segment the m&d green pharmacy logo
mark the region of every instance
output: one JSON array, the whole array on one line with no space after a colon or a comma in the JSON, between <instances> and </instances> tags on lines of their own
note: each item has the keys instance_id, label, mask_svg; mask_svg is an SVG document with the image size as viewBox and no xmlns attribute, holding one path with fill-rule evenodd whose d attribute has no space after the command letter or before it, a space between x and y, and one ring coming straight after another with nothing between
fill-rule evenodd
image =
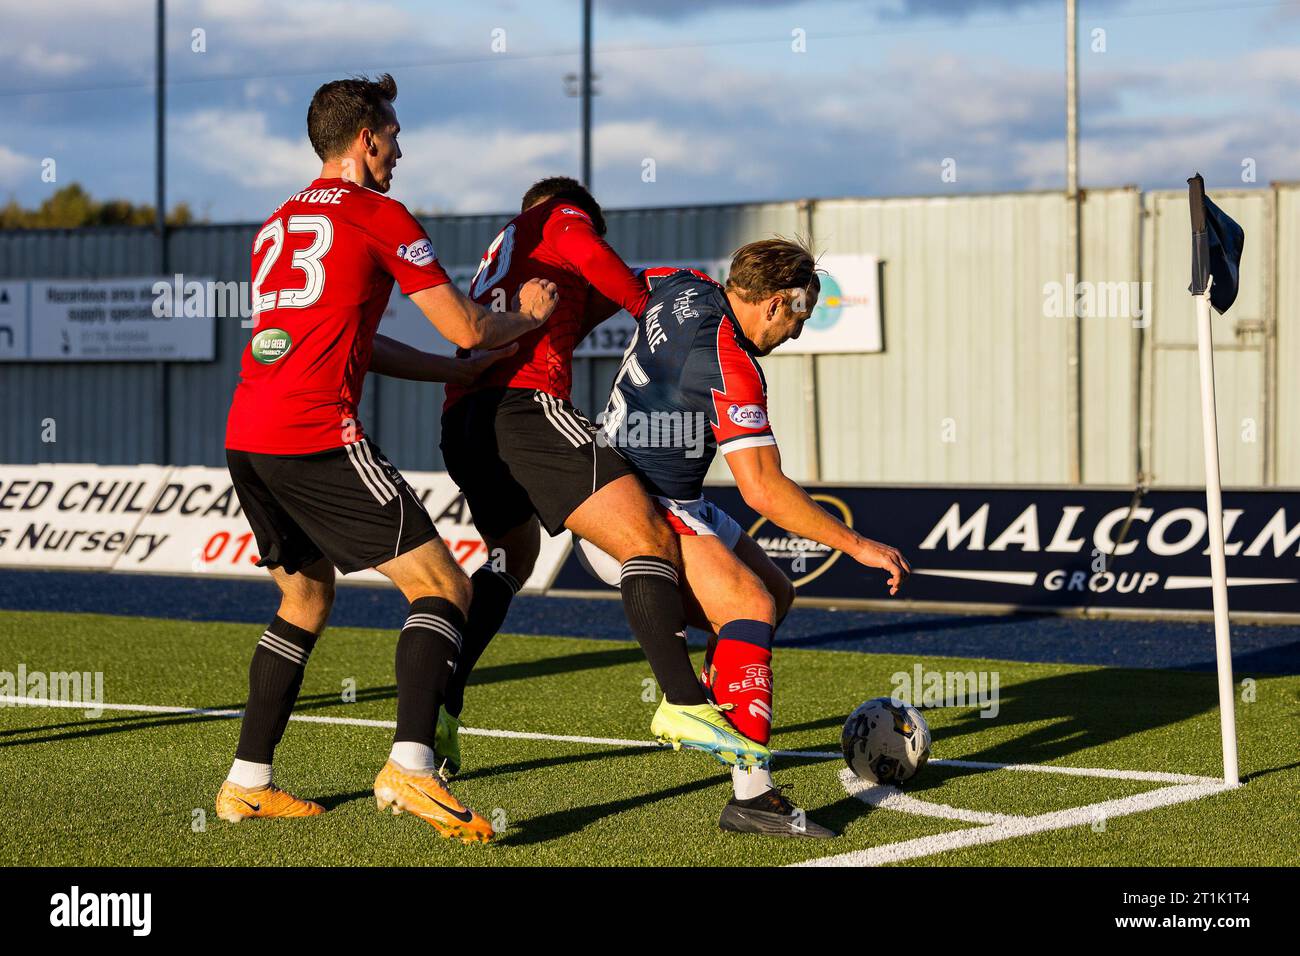
<instances>
[{"instance_id":1,"label":"m&d green pharmacy logo","mask_svg":"<svg viewBox=\"0 0 1300 956\"><path fill-rule=\"evenodd\" d=\"M271 364L283 357L289 350L292 344L290 336L284 330L276 329L269 329L261 331L252 339L251 350L253 358L261 364Z\"/></svg>"}]
</instances>

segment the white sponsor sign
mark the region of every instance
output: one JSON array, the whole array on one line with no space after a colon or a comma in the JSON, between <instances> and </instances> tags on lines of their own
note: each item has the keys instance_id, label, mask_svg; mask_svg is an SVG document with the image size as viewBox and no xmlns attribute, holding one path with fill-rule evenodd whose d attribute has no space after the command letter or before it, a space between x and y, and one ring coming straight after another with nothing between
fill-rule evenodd
<instances>
[{"instance_id":1,"label":"white sponsor sign","mask_svg":"<svg viewBox=\"0 0 1300 956\"><path fill-rule=\"evenodd\" d=\"M879 352L883 350L882 320L879 293L879 259L868 255L821 256L818 262L822 287L817 306L797 339L792 339L774 351L773 355ZM574 352L577 357L622 357L635 329L635 322L627 312L621 310L592 332ZM696 269L725 284L730 265L730 258L680 262L645 263L644 267L677 266Z\"/></svg>"},{"instance_id":2,"label":"white sponsor sign","mask_svg":"<svg viewBox=\"0 0 1300 956\"><path fill-rule=\"evenodd\" d=\"M103 570L264 578L268 572L257 566L257 547L225 469L200 467L41 465L33 466L0 466L0 567L51 568L90 568ZM447 547L469 574L488 558L484 543L473 526L465 500L446 472L411 472L404 475L433 518ZM537 565L523 590L543 592L569 550L569 533L553 538L544 535ZM372 570L349 575L342 580L384 582L383 576Z\"/></svg>"},{"instance_id":3,"label":"white sponsor sign","mask_svg":"<svg viewBox=\"0 0 1300 956\"><path fill-rule=\"evenodd\" d=\"M26 282L0 282L0 361L21 359L27 356L28 289Z\"/></svg>"},{"instance_id":4,"label":"white sponsor sign","mask_svg":"<svg viewBox=\"0 0 1300 956\"><path fill-rule=\"evenodd\" d=\"M105 467L91 465L59 464L35 466L0 466L0 566L35 568L85 568L107 570L119 563L131 564L149 560L161 543L148 533L138 534L139 526L160 492L168 469L152 465Z\"/></svg>"},{"instance_id":5,"label":"white sponsor sign","mask_svg":"<svg viewBox=\"0 0 1300 956\"><path fill-rule=\"evenodd\" d=\"M804 325L801 335L778 348L773 355L882 352L883 348L882 320L879 291L879 258L868 255L826 255L819 258L822 286L817 307ZM445 355L453 354L454 348L432 325L417 306L395 289L378 331L415 347ZM596 328L575 350L575 357L622 357L637 324L626 311L620 311ZM689 261L642 263L638 267L678 266L694 268L725 284L730 264L730 258ZM461 287L466 289L477 267L447 267L448 275Z\"/></svg>"},{"instance_id":6,"label":"white sponsor sign","mask_svg":"<svg viewBox=\"0 0 1300 956\"><path fill-rule=\"evenodd\" d=\"M0 298L6 295L12 300L23 299L23 316L6 313L4 304L0 302L0 361L211 361L215 355L215 323L207 292L211 283L201 278L187 280L182 288L176 289L174 278L133 277L98 280L38 280L0 285ZM13 345L2 328L14 329L19 321L24 332L12 334Z\"/></svg>"}]
</instances>

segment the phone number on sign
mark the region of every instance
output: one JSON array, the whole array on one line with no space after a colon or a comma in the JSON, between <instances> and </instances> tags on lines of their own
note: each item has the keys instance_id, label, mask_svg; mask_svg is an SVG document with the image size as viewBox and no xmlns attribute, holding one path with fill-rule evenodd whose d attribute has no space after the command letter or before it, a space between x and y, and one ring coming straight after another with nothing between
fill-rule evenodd
<instances>
[{"instance_id":1,"label":"phone number on sign","mask_svg":"<svg viewBox=\"0 0 1300 956\"><path fill-rule=\"evenodd\" d=\"M253 533L232 534L226 531L220 531L211 535L202 549L196 552L195 570L202 570L202 565L225 564L236 566L243 562L256 565L260 558L256 551ZM486 546L481 539L442 539L459 564L466 565L478 556L486 554Z\"/></svg>"}]
</instances>

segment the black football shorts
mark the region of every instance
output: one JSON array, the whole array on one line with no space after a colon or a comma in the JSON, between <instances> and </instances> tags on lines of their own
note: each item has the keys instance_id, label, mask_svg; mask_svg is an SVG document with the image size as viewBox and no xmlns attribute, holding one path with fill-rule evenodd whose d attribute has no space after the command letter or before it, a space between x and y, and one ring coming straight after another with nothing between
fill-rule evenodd
<instances>
[{"instance_id":1,"label":"black football shorts","mask_svg":"<svg viewBox=\"0 0 1300 956\"><path fill-rule=\"evenodd\" d=\"M483 535L497 539L536 515L551 536L561 533L569 516L597 490L634 470L616 450L595 439L598 429L569 402L535 389L498 387L472 392L455 403L443 414L441 447L447 471L466 496L476 527Z\"/></svg>"},{"instance_id":2,"label":"black football shorts","mask_svg":"<svg viewBox=\"0 0 1300 956\"><path fill-rule=\"evenodd\" d=\"M377 566L438 537L433 521L409 485L373 442L364 438L349 445L316 454L289 456L263 454L227 449L227 463L242 508L255 536L262 566L294 573L325 556L344 574Z\"/></svg>"}]
</instances>

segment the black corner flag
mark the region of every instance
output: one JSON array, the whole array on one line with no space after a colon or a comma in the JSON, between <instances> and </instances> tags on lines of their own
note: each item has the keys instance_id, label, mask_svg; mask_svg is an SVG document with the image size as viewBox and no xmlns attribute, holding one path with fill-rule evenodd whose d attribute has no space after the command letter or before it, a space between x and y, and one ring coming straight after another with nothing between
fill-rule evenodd
<instances>
[{"instance_id":1,"label":"black corner flag","mask_svg":"<svg viewBox=\"0 0 1300 956\"><path fill-rule=\"evenodd\" d=\"M1189 290L1194 296L1203 294L1212 274L1214 280L1210 290L1211 305L1221 314L1229 309L1237 297L1239 268L1244 241L1244 230L1212 202L1205 193L1203 177L1198 173L1188 180L1193 243L1192 248L1192 282Z\"/></svg>"}]
</instances>

